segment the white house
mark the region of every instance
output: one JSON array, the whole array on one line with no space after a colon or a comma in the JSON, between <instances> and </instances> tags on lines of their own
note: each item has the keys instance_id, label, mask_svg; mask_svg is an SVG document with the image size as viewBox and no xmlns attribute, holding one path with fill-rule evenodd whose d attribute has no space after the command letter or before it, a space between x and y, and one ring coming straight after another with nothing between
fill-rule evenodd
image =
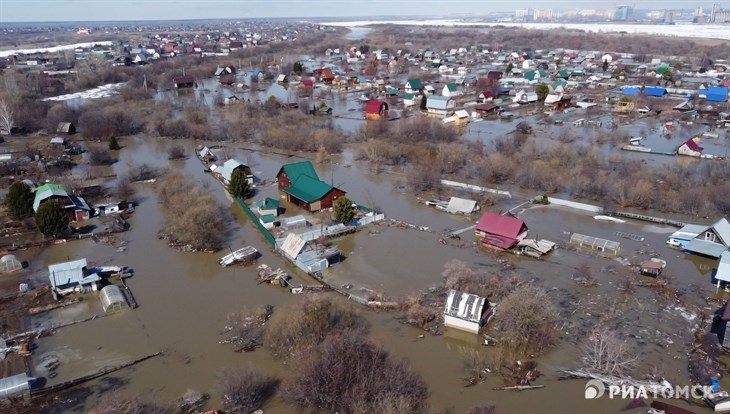
<instances>
[{"instance_id":1,"label":"white house","mask_svg":"<svg viewBox=\"0 0 730 414\"><path fill-rule=\"evenodd\" d=\"M413 94L408 93L404 95L404 100L403 102L405 107L413 106L416 105L416 98L414 94Z\"/></svg>"},{"instance_id":2,"label":"white house","mask_svg":"<svg viewBox=\"0 0 730 414\"><path fill-rule=\"evenodd\" d=\"M455 107L455 101L449 97L443 96L434 95L428 97L427 102L427 112L430 114L445 116Z\"/></svg>"},{"instance_id":3,"label":"white house","mask_svg":"<svg viewBox=\"0 0 730 414\"><path fill-rule=\"evenodd\" d=\"M422 86L422 84L420 80L416 79L409 79L405 84L405 93L409 94L413 94L416 95L420 93Z\"/></svg>"},{"instance_id":4,"label":"white house","mask_svg":"<svg viewBox=\"0 0 730 414\"><path fill-rule=\"evenodd\" d=\"M513 99L513 102L523 104L529 103L536 102L538 101L538 97L536 93L534 92L527 92L523 90L518 91Z\"/></svg>"},{"instance_id":5,"label":"white house","mask_svg":"<svg viewBox=\"0 0 730 414\"><path fill-rule=\"evenodd\" d=\"M707 227L688 243L684 248L688 252L716 259L720 257L730 246L730 223L727 219L723 218L716 222L711 226Z\"/></svg>"},{"instance_id":6,"label":"white house","mask_svg":"<svg viewBox=\"0 0 730 414\"><path fill-rule=\"evenodd\" d=\"M448 83L443 87L442 91L442 95L445 96L449 97L453 97L461 95L456 84L454 83Z\"/></svg>"},{"instance_id":7,"label":"white house","mask_svg":"<svg viewBox=\"0 0 730 414\"><path fill-rule=\"evenodd\" d=\"M493 315L493 309L485 298L480 297L476 295L460 292L453 289L449 291L444 311L444 322L445 326L477 334L483 325L484 326Z\"/></svg>"},{"instance_id":8,"label":"white house","mask_svg":"<svg viewBox=\"0 0 730 414\"><path fill-rule=\"evenodd\" d=\"M221 167L214 165L209 168L213 173L220 176L223 180L225 184L229 183L233 175L234 171L240 168L242 169L246 177L249 184L253 185L254 181L254 176L253 176L250 168L236 159L228 159Z\"/></svg>"},{"instance_id":9,"label":"white house","mask_svg":"<svg viewBox=\"0 0 730 414\"><path fill-rule=\"evenodd\" d=\"M75 292L81 292L96 291L98 288L98 284L101 279L98 273L90 271L87 267L87 262L85 258L72 261L48 265L49 279L54 296Z\"/></svg>"}]
</instances>

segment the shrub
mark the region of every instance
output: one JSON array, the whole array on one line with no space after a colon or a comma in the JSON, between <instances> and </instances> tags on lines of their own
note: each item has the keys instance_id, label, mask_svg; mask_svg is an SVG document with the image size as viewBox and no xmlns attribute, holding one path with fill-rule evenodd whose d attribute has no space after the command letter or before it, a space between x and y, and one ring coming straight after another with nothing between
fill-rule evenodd
<instances>
[{"instance_id":1,"label":"shrub","mask_svg":"<svg viewBox=\"0 0 730 414\"><path fill-rule=\"evenodd\" d=\"M109 165L114 163L114 159L108 149L97 146L90 148L88 158L90 164L98 166L101 165Z\"/></svg>"},{"instance_id":2,"label":"shrub","mask_svg":"<svg viewBox=\"0 0 730 414\"><path fill-rule=\"evenodd\" d=\"M87 411L87 414L138 414L142 413L149 414L172 414L176 411L169 407L156 402L152 402L144 401L138 398L131 398L123 397L116 392L106 392L92 408Z\"/></svg>"},{"instance_id":3,"label":"shrub","mask_svg":"<svg viewBox=\"0 0 730 414\"><path fill-rule=\"evenodd\" d=\"M112 136L110 139L109 146L109 150L120 150L121 148L115 136Z\"/></svg>"},{"instance_id":4,"label":"shrub","mask_svg":"<svg viewBox=\"0 0 730 414\"><path fill-rule=\"evenodd\" d=\"M495 319L495 328L501 332L501 346L505 347L513 356L522 357L545 350L554 344L556 336L556 325L558 318L558 312L545 291L538 287L531 285L524 285L518 287L499 302L499 311L500 317Z\"/></svg>"},{"instance_id":5,"label":"shrub","mask_svg":"<svg viewBox=\"0 0 730 414\"><path fill-rule=\"evenodd\" d=\"M172 160L176 160L185 159L186 157L185 148L181 145L172 145L168 150L168 159Z\"/></svg>"},{"instance_id":6,"label":"shrub","mask_svg":"<svg viewBox=\"0 0 730 414\"><path fill-rule=\"evenodd\" d=\"M349 331L363 333L367 331L367 321L352 308L333 301L323 296L314 296L302 302L291 305L275 313L268 324L264 342L266 347L279 356L289 356L300 351L308 350L319 344L328 334Z\"/></svg>"},{"instance_id":7,"label":"shrub","mask_svg":"<svg viewBox=\"0 0 730 414\"><path fill-rule=\"evenodd\" d=\"M420 376L409 369L404 362L394 360L384 351L353 332L341 334L329 335L321 341L315 351L303 355L295 361L294 374L283 383L282 393L285 400L301 409L322 412L337 412L351 414L379 412L406 414L419 414L427 412L428 389Z\"/></svg>"},{"instance_id":8,"label":"shrub","mask_svg":"<svg viewBox=\"0 0 730 414\"><path fill-rule=\"evenodd\" d=\"M224 406L227 412L238 412L249 413L259 409L268 398L273 395L279 382L272 377L267 376L249 367L241 370L232 370L232 369L221 371L218 375L218 380L220 384Z\"/></svg>"}]
</instances>

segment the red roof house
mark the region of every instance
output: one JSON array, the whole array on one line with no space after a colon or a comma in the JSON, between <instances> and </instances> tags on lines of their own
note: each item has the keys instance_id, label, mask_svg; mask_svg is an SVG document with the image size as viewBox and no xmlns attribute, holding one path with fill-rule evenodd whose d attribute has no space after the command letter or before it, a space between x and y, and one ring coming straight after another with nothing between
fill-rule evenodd
<instances>
[{"instance_id":1,"label":"red roof house","mask_svg":"<svg viewBox=\"0 0 730 414\"><path fill-rule=\"evenodd\" d=\"M325 83L330 84L328 83L332 83L335 78L335 76L333 72L329 69L324 69L321 74L320 76L320 80Z\"/></svg>"},{"instance_id":2,"label":"red roof house","mask_svg":"<svg viewBox=\"0 0 730 414\"><path fill-rule=\"evenodd\" d=\"M510 216L505 216L488 212L483 214L478 223L475 230L476 236L481 239L482 243L489 246L504 250L514 247L518 242L526 237L528 229L524 221Z\"/></svg>"},{"instance_id":3,"label":"red roof house","mask_svg":"<svg viewBox=\"0 0 730 414\"><path fill-rule=\"evenodd\" d=\"M367 102L365 110L365 119L371 119L376 120L387 117L388 110L389 108L387 103L383 101L375 100L371 100Z\"/></svg>"},{"instance_id":4,"label":"red roof house","mask_svg":"<svg viewBox=\"0 0 730 414\"><path fill-rule=\"evenodd\" d=\"M685 142L677 148L677 154L682 155L700 157L704 149L705 148L698 146L699 138L691 138Z\"/></svg>"}]
</instances>

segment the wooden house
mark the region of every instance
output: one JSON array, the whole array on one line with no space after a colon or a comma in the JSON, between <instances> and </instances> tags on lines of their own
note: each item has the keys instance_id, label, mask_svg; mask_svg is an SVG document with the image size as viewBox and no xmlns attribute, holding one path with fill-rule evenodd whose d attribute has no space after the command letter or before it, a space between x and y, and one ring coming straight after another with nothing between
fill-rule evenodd
<instances>
[{"instance_id":1,"label":"wooden house","mask_svg":"<svg viewBox=\"0 0 730 414\"><path fill-rule=\"evenodd\" d=\"M527 236L528 229L524 221L510 216L505 216L487 212L482 215L475 229L476 236L480 239L483 244L492 247L502 250L508 250L515 246Z\"/></svg>"},{"instance_id":2,"label":"wooden house","mask_svg":"<svg viewBox=\"0 0 730 414\"><path fill-rule=\"evenodd\" d=\"M722 254L730 248L730 223L727 219L723 218L716 222L711 226L707 227L688 243L684 248L688 252L715 259L719 258Z\"/></svg>"},{"instance_id":3,"label":"wooden house","mask_svg":"<svg viewBox=\"0 0 730 414\"><path fill-rule=\"evenodd\" d=\"M176 89L191 88L195 85L195 81L193 77L189 76L178 76L180 77L175 77L173 80L173 84Z\"/></svg>"},{"instance_id":4,"label":"wooden house","mask_svg":"<svg viewBox=\"0 0 730 414\"><path fill-rule=\"evenodd\" d=\"M277 178L279 189L284 193L287 200L293 204L298 206L310 212L315 212L324 209L328 209L333 207L335 200L341 197L345 196L345 192L320 180L311 162L309 161L283 165L277 174Z\"/></svg>"},{"instance_id":5,"label":"wooden house","mask_svg":"<svg viewBox=\"0 0 730 414\"><path fill-rule=\"evenodd\" d=\"M698 145L700 140L699 136L688 140L679 146L676 151L678 155L681 155L697 157L701 157L703 152L704 148Z\"/></svg>"},{"instance_id":6,"label":"wooden house","mask_svg":"<svg viewBox=\"0 0 730 414\"><path fill-rule=\"evenodd\" d=\"M426 107L429 114L444 116L448 115L455 106L455 101L449 97L433 95L428 97Z\"/></svg>"},{"instance_id":7,"label":"wooden house","mask_svg":"<svg viewBox=\"0 0 730 414\"><path fill-rule=\"evenodd\" d=\"M61 185L48 183L36 188L33 206L33 210L37 213L41 204L51 200L56 200L59 204L66 217L69 222L88 220L92 210L88 205L83 198L73 195L69 195Z\"/></svg>"},{"instance_id":8,"label":"wooden house","mask_svg":"<svg viewBox=\"0 0 730 414\"><path fill-rule=\"evenodd\" d=\"M371 100L367 102L365 110L365 119L370 120L374 120L387 119L388 115L388 110L389 108L387 103L383 101L375 100Z\"/></svg>"}]
</instances>

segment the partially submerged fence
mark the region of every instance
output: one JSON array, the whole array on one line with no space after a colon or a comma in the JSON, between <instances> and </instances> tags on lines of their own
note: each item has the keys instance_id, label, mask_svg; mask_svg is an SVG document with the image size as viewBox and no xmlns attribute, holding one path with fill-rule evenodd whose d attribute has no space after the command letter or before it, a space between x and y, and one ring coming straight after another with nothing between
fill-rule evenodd
<instances>
[{"instance_id":1,"label":"partially submerged fence","mask_svg":"<svg viewBox=\"0 0 730 414\"><path fill-rule=\"evenodd\" d=\"M276 243L275 239L268 229L266 229L259 219L255 214L245 203L240 197L236 197L236 202L240 205L243 210L252 221L255 226L259 229L261 233L269 244L274 247Z\"/></svg>"}]
</instances>

